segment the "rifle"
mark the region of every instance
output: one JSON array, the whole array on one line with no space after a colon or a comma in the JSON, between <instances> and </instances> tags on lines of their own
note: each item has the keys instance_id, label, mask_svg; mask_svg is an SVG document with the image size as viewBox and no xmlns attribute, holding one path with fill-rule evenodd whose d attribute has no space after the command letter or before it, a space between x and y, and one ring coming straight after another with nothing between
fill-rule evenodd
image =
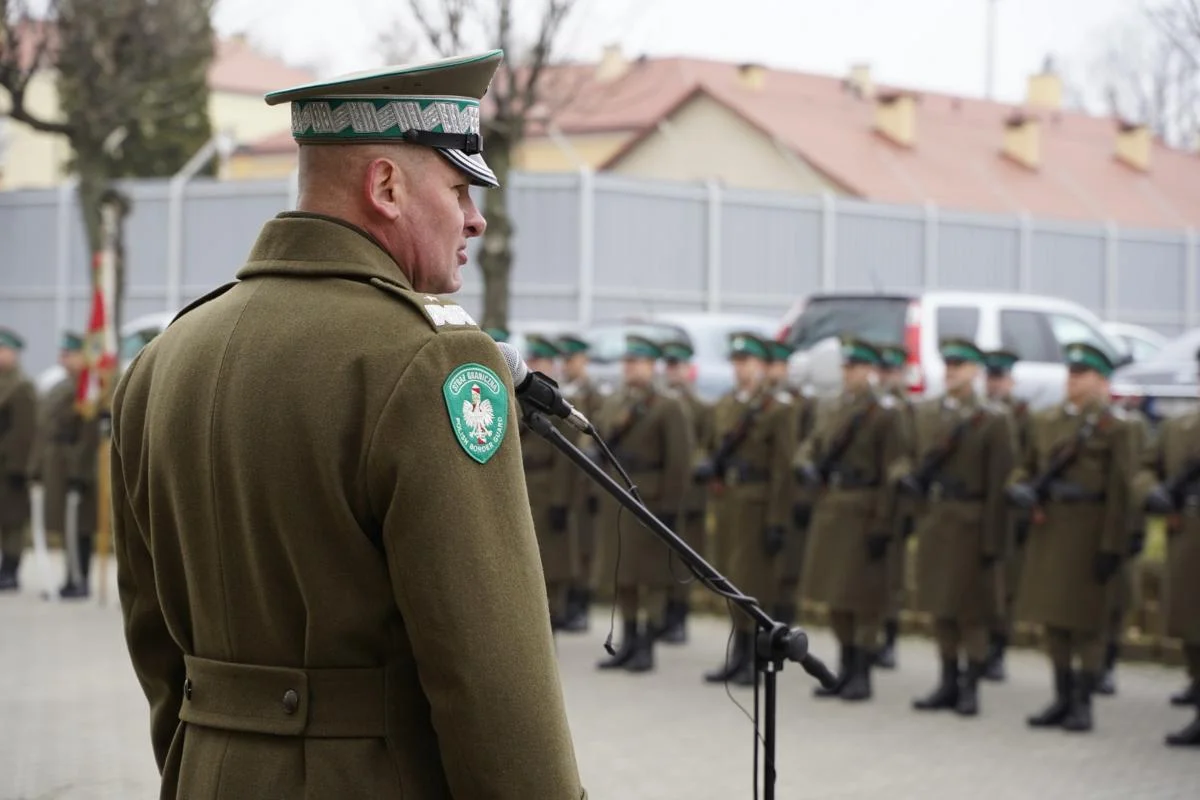
<instances>
[{"instance_id":1,"label":"rifle","mask_svg":"<svg viewBox=\"0 0 1200 800\"><path fill-rule=\"evenodd\" d=\"M927 493L935 474L941 467L956 451L961 444L962 439L968 429L976 426L985 417L986 411L981 408L970 416L959 421L946 437L937 445L926 453L916 468L907 476L900 481L900 487L909 493L923 495Z\"/></svg>"},{"instance_id":2,"label":"rifle","mask_svg":"<svg viewBox=\"0 0 1200 800\"><path fill-rule=\"evenodd\" d=\"M1188 487L1200 479L1200 457L1193 457L1184 464L1183 469L1172 478L1156 487L1146 499L1146 510L1152 513L1167 514L1178 512L1183 504L1183 495Z\"/></svg>"},{"instance_id":3,"label":"rifle","mask_svg":"<svg viewBox=\"0 0 1200 800\"><path fill-rule=\"evenodd\" d=\"M1019 484L1009 488L1008 493L1009 499L1016 505L1023 508L1033 508L1044 503L1048 497L1050 486L1072 465L1082 452L1083 446L1104 419L1108 412L1105 411L1085 421L1070 440L1056 452L1045 469L1031 481L1023 486Z\"/></svg>"},{"instance_id":4,"label":"rifle","mask_svg":"<svg viewBox=\"0 0 1200 800\"><path fill-rule=\"evenodd\" d=\"M807 467L802 467L797 470L797 477L805 483L823 485L827 483L834 467L851 445L857 432L877 407L878 402L873 402L854 414L831 441L826 453L812 465Z\"/></svg>"},{"instance_id":5,"label":"rifle","mask_svg":"<svg viewBox=\"0 0 1200 800\"><path fill-rule=\"evenodd\" d=\"M731 458L748 436L757 417L767 409L770 403L770 394L746 410L733 428L722 439L712 457L697 468L694 478L698 481L723 480Z\"/></svg>"}]
</instances>

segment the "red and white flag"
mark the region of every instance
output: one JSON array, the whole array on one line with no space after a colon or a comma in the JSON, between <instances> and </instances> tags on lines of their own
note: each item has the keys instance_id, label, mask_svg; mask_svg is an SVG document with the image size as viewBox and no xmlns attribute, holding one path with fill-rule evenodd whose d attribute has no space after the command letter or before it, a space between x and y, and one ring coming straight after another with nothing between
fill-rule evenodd
<instances>
[{"instance_id":1,"label":"red and white flag","mask_svg":"<svg viewBox=\"0 0 1200 800\"><path fill-rule=\"evenodd\" d=\"M115 265L115 255L110 247L106 247L93 255L92 274L92 301L88 327L85 340L86 366L79 379L76 398L77 406L84 415L90 418L96 414L100 403L116 374L118 343L112 312L115 307L116 282Z\"/></svg>"}]
</instances>

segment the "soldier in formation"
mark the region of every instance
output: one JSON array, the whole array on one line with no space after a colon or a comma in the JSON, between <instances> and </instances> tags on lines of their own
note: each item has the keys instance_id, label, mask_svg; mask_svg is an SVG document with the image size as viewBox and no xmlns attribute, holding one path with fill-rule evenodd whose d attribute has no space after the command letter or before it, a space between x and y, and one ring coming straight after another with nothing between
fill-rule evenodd
<instances>
[{"instance_id":1,"label":"soldier in formation","mask_svg":"<svg viewBox=\"0 0 1200 800\"><path fill-rule=\"evenodd\" d=\"M24 348L24 339L12 329L0 328L0 589L0 591L14 591L19 588L18 572L25 543L26 528L29 519L28 466L35 433L37 400L35 387L20 367L20 355Z\"/></svg>"},{"instance_id":2,"label":"soldier in formation","mask_svg":"<svg viewBox=\"0 0 1200 800\"><path fill-rule=\"evenodd\" d=\"M883 638L882 645L874 656L874 665L886 669L894 669L896 665L896 642L899 631L900 613L906 605L906 581L909 558L908 542L914 531L914 509L910 498L901 497L896 504L897 515L895 523L898 527L898 540L888 553L888 600L882 630ZM908 356L908 350L899 344L880 344L881 364L878 372L880 389L895 400L900 410L900 424L904 427L903 439L911 445L913 441L914 407L908 394L905 372Z\"/></svg>"},{"instance_id":3,"label":"soldier in formation","mask_svg":"<svg viewBox=\"0 0 1200 800\"><path fill-rule=\"evenodd\" d=\"M1136 504L1150 514L1167 517L1167 547L1165 576L1166 594L1166 634L1182 641L1189 685L1171 698L1172 705L1194 708L1195 717L1184 728L1165 737L1169 746L1200 747L1200 433L1200 410L1183 416L1166 420L1156 440L1145 451L1135 485Z\"/></svg>"},{"instance_id":4,"label":"soldier in formation","mask_svg":"<svg viewBox=\"0 0 1200 800\"><path fill-rule=\"evenodd\" d=\"M735 374L735 387L715 404L707 459L697 476L707 481L711 492L721 497L716 533L728 558L728 576L743 593L755 597L765 610L778 612L779 571L790 530L794 492L790 464L796 448L796 418L791 394L766 383L766 365L770 358L769 344L750 331L731 334L729 351ZM753 620L735 612L733 641L724 663L704 676L710 684L731 681L737 685L753 685L756 679Z\"/></svg>"},{"instance_id":5,"label":"soldier in formation","mask_svg":"<svg viewBox=\"0 0 1200 800\"><path fill-rule=\"evenodd\" d=\"M847 701L864 701L872 696L871 669L883 616L887 607L888 552L896 543L894 470L907 451L901 412L894 398L876 389L876 372L882 364L882 355L875 344L849 337L842 344L843 391L828 414L823 414L795 459L798 478L818 492L809 532L801 587L807 600L827 606L832 626L840 647L837 688L830 690L819 687L814 691L817 697L837 696Z\"/></svg>"},{"instance_id":6,"label":"soldier in formation","mask_svg":"<svg viewBox=\"0 0 1200 800\"><path fill-rule=\"evenodd\" d=\"M916 530L918 546L917 582L920 608L933 618L941 664L941 681L930 694L914 701L914 708L923 711L950 709L962 716L974 716L979 712L978 685L985 670L989 627L998 612L1003 574L1005 485L1013 467L1014 449L1011 430L1004 411L976 394L975 383L986 358L981 350L968 340L948 340L940 347L945 366L946 395L920 403L914 413L914 442L911 469L898 480L901 491L919 502Z\"/></svg>"},{"instance_id":7,"label":"soldier in formation","mask_svg":"<svg viewBox=\"0 0 1200 800\"><path fill-rule=\"evenodd\" d=\"M1109 403L1108 378L1114 368L1108 356L1090 344L1076 343L1065 348L1069 372L1066 403L1035 416L1031 443L1009 489L1011 502L1032 514L1018 599L1019 618L1042 625L1053 671L1054 699L1048 707L1028 719L1029 726L1081 732L1093 729L1092 699L1101 672L1112 585L1128 550L1131 487L1135 460L1133 427L1122 412Z\"/></svg>"},{"instance_id":8,"label":"soldier in formation","mask_svg":"<svg viewBox=\"0 0 1200 800\"><path fill-rule=\"evenodd\" d=\"M623 363L624 381L621 389L605 400L593 421L618 462L625 468L645 504L668 528L676 529L691 471L693 446L688 416L682 401L655 384L656 363L663 355L660 345L644 337L632 335L627 337ZM637 673L654 669L654 644L658 631L662 629L666 594L674 581L687 579L687 569L677 563L673 571L668 551L657 538L613 501L601 502L600 529L604 538L602 547L612 552L617 562L617 603L624 621L620 646L597 665L601 669L622 669ZM619 481L618 473L609 464L609 473Z\"/></svg>"},{"instance_id":9,"label":"soldier in formation","mask_svg":"<svg viewBox=\"0 0 1200 800\"><path fill-rule=\"evenodd\" d=\"M595 574L596 554L595 520L598 509L597 489L586 475L569 464L570 484L569 521L578 556L574 578L567 592L566 618L561 628L566 632L582 632L588 629L590 607L598 576ZM584 338L570 334L559 337L556 343L561 354L562 394L580 412L591 419L598 410L602 398L598 389L588 374L590 345ZM584 449L590 445L585 434L574 432L576 444Z\"/></svg>"},{"instance_id":10,"label":"soldier in formation","mask_svg":"<svg viewBox=\"0 0 1200 800\"><path fill-rule=\"evenodd\" d=\"M576 551L570 529L568 509L575 470L567 458L558 448L526 426L521 426L521 448L529 503L532 512L546 586L552 627L558 631L567 620L567 592L576 576ZM541 336L531 335L526 338L525 358L530 369L554 377L555 359L560 353L551 342ZM565 434L569 434L564 423L554 419L554 424Z\"/></svg>"},{"instance_id":11,"label":"soldier in formation","mask_svg":"<svg viewBox=\"0 0 1200 800\"><path fill-rule=\"evenodd\" d=\"M706 557L707 516L706 511L706 485L695 479L695 470L706 460L705 444L710 438L712 409L696 392L694 386L693 348L690 342L682 340L670 340L662 343L666 383L669 389L678 396L687 411L693 444L692 475L685 492L680 520L681 527L678 532L687 544L702 557ZM675 581L669 589L666 604L664 626L658 640L670 644L681 644L687 642L687 622L690 612L690 595L693 584Z\"/></svg>"}]
</instances>

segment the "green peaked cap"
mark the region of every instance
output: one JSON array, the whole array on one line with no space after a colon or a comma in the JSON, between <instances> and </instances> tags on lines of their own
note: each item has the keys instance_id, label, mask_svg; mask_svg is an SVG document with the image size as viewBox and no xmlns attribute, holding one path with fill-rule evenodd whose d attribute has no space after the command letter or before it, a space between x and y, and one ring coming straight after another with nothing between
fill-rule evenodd
<instances>
[{"instance_id":1,"label":"green peaked cap","mask_svg":"<svg viewBox=\"0 0 1200 800\"><path fill-rule=\"evenodd\" d=\"M943 340L940 347L940 354L944 360L955 360L980 364L985 364L985 357L983 352L975 343L965 339L957 338Z\"/></svg>"},{"instance_id":2,"label":"green peaked cap","mask_svg":"<svg viewBox=\"0 0 1200 800\"><path fill-rule=\"evenodd\" d=\"M82 336L76 333L68 331L63 333L60 344L61 351L74 352L82 351L84 348L84 340Z\"/></svg>"},{"instance_id":3,"label":"green peaked cap","mask_svg":"<svg viewBox=\"0 0 1200 800\"><path fill-rule=\"evenodd\" d=\"M626 336L625 358L641 358L657 360L662 358L663 352L661 347L654 341L644 336L630 334Z\"/></svg>"},{"instance_id":4,"label":"green peaked cap","mask_svg":"<svg viewBox=\"0 0 1200 800\"><path fill-rule=\"evenodd\" d=\"M769 355L769 360L773 362L786 362L794 352L794 348L790 345L786 343L772 340L767 342Z\"/></svg>"},{"instance_id":5,"label":"green peaked cap","mask_svg":"<svg viewBox=\"0 0 1200 800\"><path fill-rule=\"evenodd\" d=\"M984 354L987 371L994 374L1004 374L1011 371L1015 363L1019 360L1019 356L1011 351L1002 350L984 352Z\"/></svg>"},{"instance_id":6,"label":"green peaked cap","mask_svg":"<svg viewBox=\"0 0 1200 800\"><path fill-rule=\"evenodd\" d=\"M765 361L770 359L770 350L767 342L755 333L744 331L730 333L729 342L730 357L746 356L761 359Z\"/></svg>"},{"instance_id":7,"label":"green peaked cap","mask_svg":"<svg viewBox=\"0 0 1200 800\"><path fill-rule=\"evenodd\" d=\"M876 346L864 340L852 337L843 338L841 350L842 358L845 363L854 363L878 366L882 365L882 354Z\"/></svg>"},{"instance_id":8,"label":"green peaked cap","mask_svg":"<svg viewBox=\"0 0 1200 800\"><path fill-rule=\"evenodd\" d=\"M268 106L290 101L292 135L299 144L406 143L432 147L477 185L494 188L500 186L495 175L484 159L479 106L503 57L503 50L490 51L418 64L392 66L353 73L270 92L264 96Z\"/></svg>"},{"instance_id":9,"label":"green peaked cap","mask_svg":"<svg viewBox=\"0 0 1200 800\"><path fill-rule=\"evenodd\" d=\"M576 335L568 334L559 337L556 344L561 353L565 355L573 355L583 353L587 353L590 349L590 345L587 341Z\"/></svg>"},{"instance_id":10,"label":"green peaked cap","mask_svg":"<svg viewBox=\"0 0 1200 800\"><path fill-rule=\"evenodd\" d=\"M4 327L0 327L0 347L6 347L15 350L23 350L25 345L24 339L12 329Z\"/></svg>"},{"instance_id":11,"label":"green peaked cap","mask_svg":"<svg viewBox=\"0 0 1200 800\"><path fill-rule=\"evenodd\" d=\"M491 327L484 330L495 342L507 342L510 337L509 331L503 328Z\"/></svg>"},{"instance_id":12,"label":"green peaked cap","mask_svg":"<svg viewBox=\"0 0 1200 800\"><path fill-rule=\"evenodd\" d=\"M1064 347L1065 361L1070 366L1078 366L1093 370L1106 377L1110 376L1116 367L1106 354L1094 346L1085 342L1070 343Z\"/></svg>"},{"instance_id":13,"label":"green peaked cap","mask_svg":"<svg viewBox=\"0 0 1200 800\"><path fill-rule=\"evenodd\" d=\"M550 359L557 358L561 353L554 343L542 335L531 334L526 336L526 358L545 358Z\"/></svg>"},{"instance_id":14,"label":"green peaked cap","mask_svg":"<svg viewBox=\"0 0 1200 800\"><path fill-rule=\"evenodd\" d=\"M901 369L906 365L908 358L908 351L904 346L893 344L883 344L878 346L884 367L891 369Z\"/></svg>"},{"instance_id":15,"label":"green peaked cap","mask_svg":"<svg viewBox=\"0 0 1200 800\"><path fill-rule=\"evenodd\" d=\"M669 361L678 362L686 362L691 360L694 355L694 351L690 343L682 340L673 340L662 343L663 358Z\"/></svg>"}]
</instances>

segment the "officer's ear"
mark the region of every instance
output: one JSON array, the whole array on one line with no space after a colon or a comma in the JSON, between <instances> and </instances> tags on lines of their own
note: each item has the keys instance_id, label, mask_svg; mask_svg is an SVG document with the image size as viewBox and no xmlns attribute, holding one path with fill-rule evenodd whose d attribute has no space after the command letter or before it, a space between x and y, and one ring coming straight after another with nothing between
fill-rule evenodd
<instances>
[{"instance_id":1,"label":"officer's ear","mask_svg":"<svg viewBox=\"0 0 1200 800\"><path fill-rule=\"evenodd\" d=\"M384 155L370 160L366 166L364 178L364 189L369 204L375 212L389 221L393 221L400 217L403 185L403 173L395 160Z\"/></svg>"}]
</instances>

